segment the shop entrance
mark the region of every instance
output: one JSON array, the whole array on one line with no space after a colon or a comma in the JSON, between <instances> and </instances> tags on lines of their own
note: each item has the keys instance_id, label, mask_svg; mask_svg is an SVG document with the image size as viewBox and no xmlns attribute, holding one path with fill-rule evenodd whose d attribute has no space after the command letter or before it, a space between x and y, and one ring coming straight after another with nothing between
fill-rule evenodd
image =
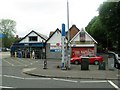
<instances>
[{"instance_id":1,"label":"shop entrance","mask_svg":"<svg viewBox=\"0 0 120 90\"><path fill-rule=\"evenodd\" d=\"M44 48L37 47L31 48L33 52L34 49L35 54L35 58L38 59L45 59L45 55ZM32 53L32 52L31 51L31 53Z\"/></svg>"}]
</instances>

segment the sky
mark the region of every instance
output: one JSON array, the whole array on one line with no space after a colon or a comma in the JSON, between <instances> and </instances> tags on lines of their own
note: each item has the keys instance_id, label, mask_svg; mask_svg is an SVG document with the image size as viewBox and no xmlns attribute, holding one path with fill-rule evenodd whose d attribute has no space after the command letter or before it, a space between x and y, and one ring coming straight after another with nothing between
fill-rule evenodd
<instances>
[{"instance_id":1,"label":"sky","mask_svg":"<svg viewBox=\"0 0 120 90\"><path fill-rule=\"evenodd\" d=\"M58 28L60 29L62 28L62 24L63 22L66 26L66 32L67 30L67 0L0 0L0 19L10 19L16 21L17 25L16 26L16 34L14 35L19 35L19 37L23 37L33 30L42 34L49 36L50 31L54 31ZM84 28L85 28L93 17L98 15L98 11L97 10L100 4L102 4L104 0L68 0L69 4L69 29L73 24L76 25L79 29Z\"/></svg>"}]
</instances>

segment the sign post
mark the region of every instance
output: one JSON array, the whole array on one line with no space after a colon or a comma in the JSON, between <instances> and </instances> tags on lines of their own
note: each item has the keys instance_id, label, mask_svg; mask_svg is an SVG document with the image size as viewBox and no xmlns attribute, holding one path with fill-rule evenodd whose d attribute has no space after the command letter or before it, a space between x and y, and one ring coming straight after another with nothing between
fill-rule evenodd
<instances>
[{"instance_id":1,"label":"sign post","mask_svg":"<svg viewBox=\"0 0 120 90\"><path fill-rule=\"evenodd\" d=\"M66 69L65 66L66 66L65 63L65 47L66 49L65 42L65 24L62 24L62 31L61 35L62 35L61 39L62 43L61 41L62 47L62 58L61 65L61 69Z\"/></svg>"}]
</instances>

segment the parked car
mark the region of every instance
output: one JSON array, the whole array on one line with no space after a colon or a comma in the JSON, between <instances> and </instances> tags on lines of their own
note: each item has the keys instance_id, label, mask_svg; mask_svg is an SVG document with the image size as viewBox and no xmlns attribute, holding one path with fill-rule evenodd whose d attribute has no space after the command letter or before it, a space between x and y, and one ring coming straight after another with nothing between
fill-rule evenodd
<instances>
[{"instance_id":1,"label":"parked car","mask_svg":"<svg viewBox=\"0 0 120 90\"><path fill-rule=\"evenodd\" d=\"M94 64L97 65L101 62L103 62L103 60L102 56L85 56L88 57L89 61L90 64ZM71 61L70 59L71 63L77 64L81 63L82 59L81 58L83 57L73 57L72 59L71 57Z\"/></svg>"},{"instance_id":2,"label":"parked car","mask_svg":"<svg viewBox=\"0 0 120 90\"><path fill-rule=\"evenodd\" d=\"M110 51L106 54L108 54L108 58L113 58L114 60L114 67L118 69L120 69L120 54L115 53L115 52Z\"/></svg>"},{"instance_id":3,"label":"parked car","mask_svg":"<svg viewBox=\"0 0 120 90\"><path fill-rule=\"evenodd\" d=\"M2 47L1 51L5 52L10 51L10 49L5 47Z\"/></svg>"}]
</instances>

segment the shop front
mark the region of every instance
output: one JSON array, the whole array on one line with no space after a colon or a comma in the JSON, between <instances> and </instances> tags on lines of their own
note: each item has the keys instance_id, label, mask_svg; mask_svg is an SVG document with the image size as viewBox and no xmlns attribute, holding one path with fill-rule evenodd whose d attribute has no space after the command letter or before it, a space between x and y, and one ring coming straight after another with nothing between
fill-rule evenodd
<instances>
[{"instance_id":1,"label":"shop front","mask_svg":"<svg viewBox=\"0 0 120 90\"><path fill-rule=\"evenodd\" d=\"M71 57L74 57L87 56L89 55L90 56L96 55L97 47L97 41L94 40L92 36L87 33L84 29L82 29L71 39L70 44L71 42Z\"/></svg>"},{"instance_id":2,"label":"shop front","mask_svg":"<svg viewBox=\"0 0 120 90\"><path fill-rule=\"evenodd\" d=\"M31 58L32 56L33 51L35 55L35 58L39 59L43 59L46 58L46 55L45 50L46 52L45 48L46 50L45 45L46 47L45 43L47 39L47 37L46 36L41 34L34 31L31 31L31 32L21 39L18 43L14 43L11 47L11 56L15 56L25 58Z\"/></svg>"},{"instance_id":3,"label":"shop front","mask_svg":"<svg viewBox=\"0 0 120 90\"><path fill-rule=\"evenodd\" d=\"M13 57L15 55L15 51L17 53L17 57L26 58L31 58L32 56L33 49L35 53L35 58L37 58L41 59L45 58L45 43L15 43L17 44L13 44L11 48L11 53Z\"/></svg>"}]
</instances>

